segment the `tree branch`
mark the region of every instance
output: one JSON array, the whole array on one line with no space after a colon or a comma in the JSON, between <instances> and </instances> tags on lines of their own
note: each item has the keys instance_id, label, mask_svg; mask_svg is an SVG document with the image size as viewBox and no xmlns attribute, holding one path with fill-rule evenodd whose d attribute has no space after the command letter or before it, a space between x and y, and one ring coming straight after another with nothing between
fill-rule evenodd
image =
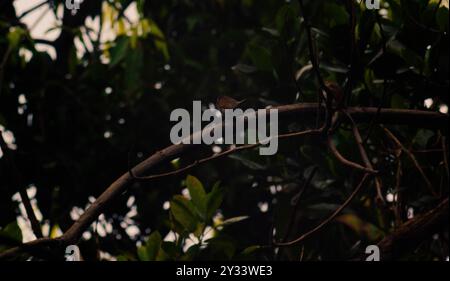
<instances>
[{"instance_id":1,"label":"tree branch","mask_svg":"<svg viewBox=\"0 0 450 281\"><path fill-rule=\"evenodd\" d=\"M425 182L427 187L430 191L435 197L438 197L437 193L434 190L430 181L423 170L415 157L398 139L391 131L383 126L384 127L382 127L386 134L402 151L406 153L411 160L414 165L419 172Z\"/></svg>"},{"instance_id":2,"label":"tree branch","mask_svg":"<svg viewBox=\"0 0 450 281\"><path fill-rule=\"evenodd\" d=\"M12 154L9 149L3 137L3 131L0 130L0 147L3 152L6 161L8 161L11 169L12 177L15 188L17 188L26 212L26 214L30 222L33 232L37 238L42 238L43 236L40 224L36 217L30 200L28 196L24 181L14 161Z\"/></svg>"},{"instance_id":3,"label":"tree branch","mask_svg":"<svg viewBox=\"0 0 450 281\"><path fill-rule=\"evenodd\" d=\"M351 116L351 115L344 111L344 114L348 117L351 122L353 134L360 153L362 159L364 163L367 168L372 170L374 169L372 164L364 147L364 141L363 141L360 133L356 123ZM377 197L378 201L384 203L385 201L382 192L382 186L381 179L378 175L375 178L375 185L377 193Z\"/></svg>"},{"instance_id":4,"label":"tree branch","mask_svg":"<svg viewBox=\"0 0 450 281\"><path fill-rule=\"evenodd\" d=\"M371 168L365 167L357 163L351 161L347 159L343 156L340 153L337 149L332 139L332 136L328 136L328 146L330 151L336 159L344 165L354 169L362 171L366 173L373 174L379 173L377 172L379 171L374 170Z\"/></svg>"},{"instance_id":5,"label":"tree branch","mask_svg":"<svg viewBox=\"0 0 450 281\"><path fill-rule=\"evenodd\" d=\"M432 235L437 232L448 226L449 212L449 202L447 197L435 208L424 214L419 215L400 226L398 229L378 243L378 247L380 248L381 256L382 260L391 260L399 257L406 252L414 250L419 244Z\"/></svg>"},{"instance_id":6,"label":"tree branch","mask_svg":"<svg viewBox=\"0 0 450 281\"><path fill-rule=\"evenodd\" d=\"M343 209L345 209L361 189L363 187L366 180L370 175L371 174L366 173L358 185L352 193L340 207L333 212L333 214L323 221L317 226L311 230L292 241L288 242L274 242L274 245L279 246L290 246L300 242L311 236L313 234L320 230L333 220Z\"/></svg>"},{"instance_id":7,"label":"tree branch","mask_svg":"<svg viewBox=\"0 0 450 281\"><path fill-rule=\"evenodd\" d=\"M111 184L84 213L62 236L58 238L58 245L63 246L77 243L83 232L104 210L109 202L124 191L134 180L127 171ZM447 126L448 119L448 115L435 112L415 110L391 109L382 109L378 120L385 123L406 124L420 126L420 124L431 126ZM196 146L192 144L176 144L159 151L137 165L132 170L133 174L137 176L141 176L156 166L183 153ZM322 106L318 113L317 103L306 103L302 104L294 104L275 107L279 113L285 115L294 114L300 117L316 117L316 114L321 114L326 109ZM371 119L377 113L377 108L370 108L355 107L351 108L347 108L347 112L353 115L354 120L363 122ZM28 251L36 247L40 247L48 241L38 239L0 254L0 260L11 256L7 253L14 253L22 251Z\"/></svg>"}]
</instances>

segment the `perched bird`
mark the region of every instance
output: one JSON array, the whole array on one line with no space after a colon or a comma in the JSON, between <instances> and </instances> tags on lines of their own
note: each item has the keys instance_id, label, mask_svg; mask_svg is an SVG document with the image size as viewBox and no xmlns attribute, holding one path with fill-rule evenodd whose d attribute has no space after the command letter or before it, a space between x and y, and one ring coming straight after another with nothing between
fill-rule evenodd
<instances>
[{"instance_id":1,"label":"perched bird","mask_svg":"<svg viewBox=\"0 0 450 281\"><path fill-rule=\"evenodd\" d=\"M329 97L328 98L327 93L324 93L328 103L338 108L342 108L344 103L344 93L342 89L336 82L330 81L328 81L328 80L324 82L326 87L329 89L330 93L333 96Z\"/></svg>"},{"instance_id":2,"label":"perched bird","mask_svg":"<svg viewBox=\"0 0 450 281\"><path fill-rule=\"evenodd\" d=\"M238 101L228 96L219 96L217 99L216 103L216 107L220 110L231 109L237 108L240 104L244 103L247 100Z\"/></svg>"}]
</instances>

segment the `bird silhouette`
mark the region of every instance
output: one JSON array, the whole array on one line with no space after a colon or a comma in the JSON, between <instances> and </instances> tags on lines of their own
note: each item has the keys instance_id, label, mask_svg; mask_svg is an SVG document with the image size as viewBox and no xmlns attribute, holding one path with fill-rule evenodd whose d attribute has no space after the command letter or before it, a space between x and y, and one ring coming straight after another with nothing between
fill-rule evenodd
<instances>
[{"instance_id":1,"label":"bird silhouette","mask_svg":"<svg viewBox=\"0 0 450 281\"><path fill-rule=\"evenodd\" d=\"M247 100L238 101L228 96L219 96L217 99L216 103L216 107L220 110L231 109L237 108L240 105L246 101Z\"/></svg>"}]
</instances>

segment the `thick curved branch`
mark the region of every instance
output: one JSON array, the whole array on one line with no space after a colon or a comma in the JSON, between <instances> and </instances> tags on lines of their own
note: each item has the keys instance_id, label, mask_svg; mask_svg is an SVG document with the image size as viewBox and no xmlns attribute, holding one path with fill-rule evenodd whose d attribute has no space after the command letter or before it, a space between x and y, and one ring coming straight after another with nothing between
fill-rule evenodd
<instances>
[{"instance_id":1,"label":"thick curved branch","mask_svg":"<svg viewBox=\"0 0 450 281\"><path fill-rule=\"evenodd\" d=\"M398 229L378 243L380 250L382 260L391 260L400 257L404 254L412 251L422 242L436 233L448 227L449 211L449 202L447 197L435 208L425 214L419 215L400 226Z\"/></svg>"},{"instance_id":2,"label":"thick curved branch","mask_svg":"<svg viewBox=\"0 0 450 281\"><path fill-rule=\"evenodd\" d=\"M127 171L109 186L85 212L58 240L60 246L62 246L76 243L85 229L103 212L108 203L125 190L134 180ZM448 115L435 112L415 110L391 109L381 109L378 121L387 123L418 125L422 124L430 126L447 126L448 119ZM131 171L137 176L141 176L150 171L156 166L181 154L196 146L192 144L174 144L154 154L134 167ZM316 103L304 103L302 104L293 104L276 107L280 115L294 114L300 117L313 117L324 112L324 106L318 112ZM354 120L363 122L371 119L377 113L377 108L367 108L355 107L346 109L353 116ZM17 248L10 249L10 251L19 251L41 246L40 240L36 240ZM8 257L9 255L2 253L0 259Z\"/></svg>"}]
</instances>

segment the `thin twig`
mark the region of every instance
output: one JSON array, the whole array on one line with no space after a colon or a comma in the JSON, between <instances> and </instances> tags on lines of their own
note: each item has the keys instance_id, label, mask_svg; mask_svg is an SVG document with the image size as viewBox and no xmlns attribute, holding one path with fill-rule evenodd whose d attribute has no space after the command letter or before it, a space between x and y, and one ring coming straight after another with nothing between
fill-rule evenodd
<instances>
[{"instance_id":1,"label":"thin twig","mask_svg":"<svg viewBox=\"0 0 450 281\"><path fill-rule=\"evenodd\" d=\"M363 141L360 133L356 123L349 113L348 114L344 109L344 113L348 118L351 121L353 134L360 153L360 155L365 165L368 169L370 169L374 170L373 166L364 147ZM375 178L375 183L377 194L377 200L380 202L385 203L385 201L382 192L382 184L381 179L378 175Z\"/></svg>"},{"instance_id":2,"label":"thin twig","mask_svg":"<svg viewBox=\"0 0 450 281\"><path fill-rule=\"evenodd\" d=\"M383 105L386 98L387 90L387 79L388 78L384 77L383 82L383 90L381 99L378 106L377 113L371 121L369 126L368 131L363 143L365 144L369 139L371 135L373 128L377 121L381 112L381 109ZM383 55L387 55L387 40L381 23L381 19L379 13L375 11L375 16L379 27L382 40L382 49Z\"/></svg>"},{"instance_id":3,"label":"thin twig","mask_svg":"<svg viewBox=\"0 0 450 281\"><path fill-rule=\"evenodd\" d=\"M40 224L35 215L30 199L29 199L25 185L21 175L16 166L12 155L3 137L3 131L0 130L0 147L4 154L5 158L9 163L11 169L13 181L17 189L18 187L20 197L25 209L26 213L31 225L32 230L37 238L42 238L43 236Z\"/></svg>"},{"instance_id":4,"label":"thin twig","mask_svg":"<svg viewBox=\"0 0 450 281\"><path fill-rule=\"evenodd\" d=\"M388 137L409 157L413 164L419 172L421 176L425 182L427 187L429 190L433 195L433 196L438 197L437 193L434 190L430 181L423 170L415 157L398 139L390 130L383 126L381 126L385 132Z\"/></svg>"},{"instance_id":5,"label":"thin twig","mask_svg":"<svg viewBox=\"0 0 450 281\"><path fill-rule=\"evenodd\" d=\"M446 137L444 136L441 137L442 146L443 158L447 180L449 180L450 179L449 174L449 170L448 153Z\"/></svg>"},{"instance_id":6,"label":"thin twig","mask_svg":"<svg viewBox=\"0 0 450 281\"><path fill-rule=\"evenodd\" d=\"M254 148L260 146L264 142L273 138L269 138L254 144L243 145L241 146L233 147L227 150L199 160L194 161L192 164L185 166L187 167L180 168L174 171L158 174L148 176L144 176L140 177L136 176L132 170L133 169L129 169L129 173L132 178L141 181L152 180L168 176L176 175L184 172L197 166L198 165L239 151ZM315 134L319 134L323 131L314 129L313 130L309 130L291 133L283 134L278 136L278 139L289 138L289 137L300 136L311 134L311 135Z\"/></svg>"},{"instance_id":7,"label":"thin twig","mask_svg":"<svg viewBox=\"0 0 450 281\"><path fill-rule=\"evenodd\" d=\"M11 45L8 45L7 49L4 55L0 64L0 98L1 96L3 86L3 82L4 70L6 66L6 64L10 55L12 50Z\"/></svg>"},{"instance_id":8,"label":"thin twig","mask_svg":"<svg viewBox=\"0 0 450 281\"><path fill-rule=\"evenodd\" d=\"M350 68L348 72L347 79L347 83L344 92L344 97L342 97L342 99L345 105L347 105L349 100L350 99L353 88L353 78L355 70L355 58L358 56L355 56L355 51L357 51L355 38L356 38L355 34L356 22L355 8L353 4L353 0L348 0L348 6L350 17L349 21L350 21L351 46L350 49Z\"/></svg>"},{"instance_id":9,"label":"thin twig","mask_svg":"<svg viewBox=\"0 0 450 281\"><path fill-rule=\"evenodd\" d=\"M400 190L402 171L402 167L401 160L399 159L397 164L396 179L395 193L394 197L395 205L395 211L394 209L396 220L396 226L398 226L402 223L401 214L401 204L400 199L401 201Z\"/></svg>"},{"instance_id":10,"label":"thin twig","mask_svg":"<svg viewBox=\"0 0 450 281\"><path fill-rule=\"evenodd\" d=\"M337 149L332 139L332 136L328 136L328 146L331 152L336 159L343 164L349 167L365 172L365 173L374 174L378 173L378 171L365 167L357 163L351 161L347 159L343 156L340 153Z\"/></svg>"},{"instance_id":11,"label":"thin twig","mask_svg":"<svg viewBox=\"0 0 450 281\"><path fill-rule=\"evenodd\" d=\"M323 91L326 93L327 97L331 97L334 95L328 87L327 87L320 71L319 61L315 50L314 37L313 39L311 28L312 28L310 20L306 15L305 8L303 0L298 0L302 14L305 24L306 34L307 32L308 46L310 59L315 73L319 82L320 87L322 91L319 91L318 95L318 99L319 107L321 106L322 101L327 100L324 95ZM330 104L327 104L326 109L327 113L326 114L326 121L325 119L327 130L331 125L331 120L332 116L331 111Z\"/></svg>"},{"instance_id":12,"label":"thin twig","mask_svg":"<svg viewBox=\"0 0 450 281\"><path fill-rule=\"evenodd\" d=\"M295 216L297 212L300 205L300 199L311 182L319 167L315 166L308 176L299 192L291 199L291 204L294 207L290 216L290 219L288 223L288 226L283 238L282 238L281 242L285 242L287 239L292 229L295 220Z\"/></svg>"},{"instance_id":13,"label":"thin twig","mask_svg":"<svg viewBox=\"0 0 450 281\"><path fill-rule=\"evenodd\" d=\"M346 200L339 208L335 210L335 212L317 226L311 230L292 241L288 242L275 242L273 243L277 246L290 246L298 243L305 240L305 239L309 237L313 234L320 230L333 220L337 215L341 213L342 210L346 208L349 204L355 197L361 189L363 186L366 180L370 175L366 173L358 185L352 193Z\"/></svg>"}]
</instances>

